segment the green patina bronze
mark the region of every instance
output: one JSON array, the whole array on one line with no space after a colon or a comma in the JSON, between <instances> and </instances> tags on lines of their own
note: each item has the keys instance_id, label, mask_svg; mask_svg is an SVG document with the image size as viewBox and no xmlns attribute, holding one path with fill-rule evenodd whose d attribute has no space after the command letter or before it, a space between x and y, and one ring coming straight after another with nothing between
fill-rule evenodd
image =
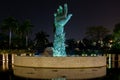
<instances>
[{"instance_id":1,"label":"green patina bronze","mask_svg":"<svg viewBox=\"0 0 120 80\"><path fill-rule=\"evenodd\" d=\"M68 9L67 4L64 4L64 7L60 6L59 7L57 10L58 11L54 14L54 18L55 30L54 40L53 47L53 56L66 56L65 45L65 35L64 28L65 24L69 21L72 15L73 14L68 14Z\"/></svg>"}]
</instances>

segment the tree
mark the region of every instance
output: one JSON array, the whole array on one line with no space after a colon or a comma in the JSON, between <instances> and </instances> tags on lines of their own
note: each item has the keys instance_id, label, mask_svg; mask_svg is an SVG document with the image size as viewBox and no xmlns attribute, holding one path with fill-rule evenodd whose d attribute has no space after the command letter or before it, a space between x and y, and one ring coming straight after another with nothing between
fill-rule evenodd
<instances>
[{"instance_id":1,"label":"tree","mask_svg":"<svg viewBox=\"0 0 120 80\"><path fill-rule=\"evenodd\" d=\"M69 39L67 40L66 41L67 47L71 50L75 49L76 45L77 47L76 40L74 39Z\"/></svg>"},{"instance_id":2,"label":"tree","mask_svg":"<svg viewBox=\"0 0 120 80\"><path fill-rule=\"evenodd\" d=\"M11 43L12 33L16 31L19 25L18 21L13 17L9 17L5 19L4 19L1 25L1 30L8 32L7 31L9 32L9 49L11 45Z\"/></svg>"},{"instance_id":3,"label":"tree","mask_svg":"<svg viewBox=\"0 0 120 80\"><path fill-rule=\"evenodd\" d=\"M28 37L31 32L32 32L33 24L32 25L29 19L26 20L25 20L21 26L18 27L20 28L18 28L16 33L21 37L19 38L25 38L26 42L26 44L25 44L27 48L28 44Z\"/></svg>"},{"instance_id":4,"label":"tree","mask_svg":"<svg viewBox=\"0 0 120 80\"><path fill-rule=\"evenodd\" d=\"M116 23L118 24L115 24L115 26L113 30L114 40L116 41L120 40L120 23Z\"/></svg>"},{"instance_id":5,"label":"tree","mask_svg":"<svg viewBox=\"0 0 120 80\"><path fill-rule=\"evenodd\" d=\"M49 42L50 41L46 38L50 36L49 35L43 31L39 31L41 32L37 32L34 40L35 41L35 45L37 49L41 48L44 49Z\"/></svg>"},{"instance_id":6,"label":"tree","mask_svg":"<svg viewBox=\"0 0 120 80\"><path fill-rule=\"evenodd\" d=\"M8 49L8 40L7 42L8 39L8 35L4 34L5 33L0 33L0 49Z\"/></svg>"},{"instance_id":7,"label":"tree","mask_svg":"<svg viewBox=\"0 0 120 80\"><path fill-rule=\"evenodd\" d=\"M113 36L114 36L113 40L113 44L111 50L116 53L118 53L116 54L120 53L120 23L116 23L118 24L115 24L113 31Z\"/></svg>"},{"instance_id":8,"label":"tree","mask_svg":"<svg viewBox=\"0 0 120 80\"><path fill-rule=\"evenodd\" d=\"M113 31L113 37L114 35L112 47L111 48L111 52L115 54L115 60L118 60L118 54L120 54L120 23L116 23L118 24L115 24Z\"/></svg>"},{"instance_id":9,"label":"tree","mask_svg":"<svg viewBox=\"0 0 120 80\"><path fill-rule=\"evenodd\" d=\"M103 40L106 44L107 43L112 42L110 41L114 38L113 34L109 34L105 36Z\"/></svg>"},{"instance_id":10,"label":"tree","mask_svg":"<svg viewBox=\"0 0 120 80\"><path fill-rule=\"evenodd\" d=\"M108 36L109 30L108 29L102 26L90 26L92 27L88 27L86 33L85 33L89 39L94 39L95 41L102 40L107 34Z\"/></svg>"},{"instance_id":11,"label":"tree","mask_svg":"<svg viewBox=\"0 0 120 80\"><path fill-rule=\"evenodd\" d=\"M66 40L66 42L65 42L67 46L66 45L66 49L67 55L74 55L75 49L77 47L77 43L76 40L71 38L71 39Z\"/></svg>"}]
</instances>

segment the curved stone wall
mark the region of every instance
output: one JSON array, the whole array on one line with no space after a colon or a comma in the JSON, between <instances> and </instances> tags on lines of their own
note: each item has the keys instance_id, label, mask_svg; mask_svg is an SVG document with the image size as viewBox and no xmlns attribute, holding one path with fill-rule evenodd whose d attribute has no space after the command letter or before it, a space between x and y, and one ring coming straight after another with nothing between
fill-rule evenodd
<instances>
[{"instance_id":1,"label":"curved stone wall","mask_svg":"<svg viewBox=\"0 0 120 80\"><path fill-rule=\"evenodd\" d=\"M62 79L58 79L56 78L61 78L63 77L67 79L65 80L83 80L95 78L99 78L105 76L106 74L106 67L92 68L87 68L71 69L52 69L54 68L50 69L39 68L21 67L15 66L14 69L14 75L18 77L28 78L33 79L41 79L41 80L45 79L45 80L47 79L52 80L50 79L59 80L64 80Z\"/></svg>"},{"instance_id":2,"label":"curved stone wall","mask_svg":"<svg viewBox=\"0 0 120 80\"><path fill-rule=\"evenodd\" d=\"M15 56L14 59L14 65L17 66L32 67L47 68L78 68L93 67L99 67L106 66L106 58L105 56L89 57L42 57L26 56Z\"/></svg>"}]
</instances>

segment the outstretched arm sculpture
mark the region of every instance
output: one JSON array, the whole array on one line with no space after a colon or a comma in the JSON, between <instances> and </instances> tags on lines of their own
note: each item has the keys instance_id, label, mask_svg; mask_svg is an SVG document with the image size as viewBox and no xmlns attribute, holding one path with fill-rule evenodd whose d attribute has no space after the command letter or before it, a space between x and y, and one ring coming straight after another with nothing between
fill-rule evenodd
<instances>
[{"instance_id":1,"label":"outstretched arm sculpture","mask_svg":"<svg viewBox=\"0 0 120 80\"><path fill-rule=\"evenodd\" d=\"M55 30L54 40L53 47L53 56L66 56L65 45L65 37L64 28L65 24L69 21L72 15L73 14L68 14L68 9L67 4L64 4L64 7L60 6L59 7L57 10L57 13L54 14L54 18Z\"/></svg>"}]
</instances>

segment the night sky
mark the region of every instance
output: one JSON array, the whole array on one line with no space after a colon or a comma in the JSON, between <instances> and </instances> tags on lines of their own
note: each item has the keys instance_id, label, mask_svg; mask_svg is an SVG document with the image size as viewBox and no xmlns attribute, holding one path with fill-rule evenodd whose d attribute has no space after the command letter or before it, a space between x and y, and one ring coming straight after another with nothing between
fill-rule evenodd
<instances>
[{"instance_id":1,"label":"night sky","mask_svg":"<svg viewBox=\"0 0 120 80\"><path fill-rule=\"evenodd\" d=\"M65 27L66 37L67 39L72 38L79 40L85 37L85 34L84 36L87 27L92 26L101 26L101 25L107 28L108 28L111 32L114 27L115 24L120 22L120 0L1 0L0 3L0 24L1 22L1 21L9 16L13 16L14 17L21 22L26 19L30 19L33 25L35 26L33 30L33 33L35 33L42 30L46 32L46 33L50 35L49 40L52 41L53 41L53 25L54 17L53 15L56 11L59 5L64 5L62 4L67 3L68 5L68 13L72 13L73 15L71 19L67 24Z\"/></svg>"}]
</instances>

